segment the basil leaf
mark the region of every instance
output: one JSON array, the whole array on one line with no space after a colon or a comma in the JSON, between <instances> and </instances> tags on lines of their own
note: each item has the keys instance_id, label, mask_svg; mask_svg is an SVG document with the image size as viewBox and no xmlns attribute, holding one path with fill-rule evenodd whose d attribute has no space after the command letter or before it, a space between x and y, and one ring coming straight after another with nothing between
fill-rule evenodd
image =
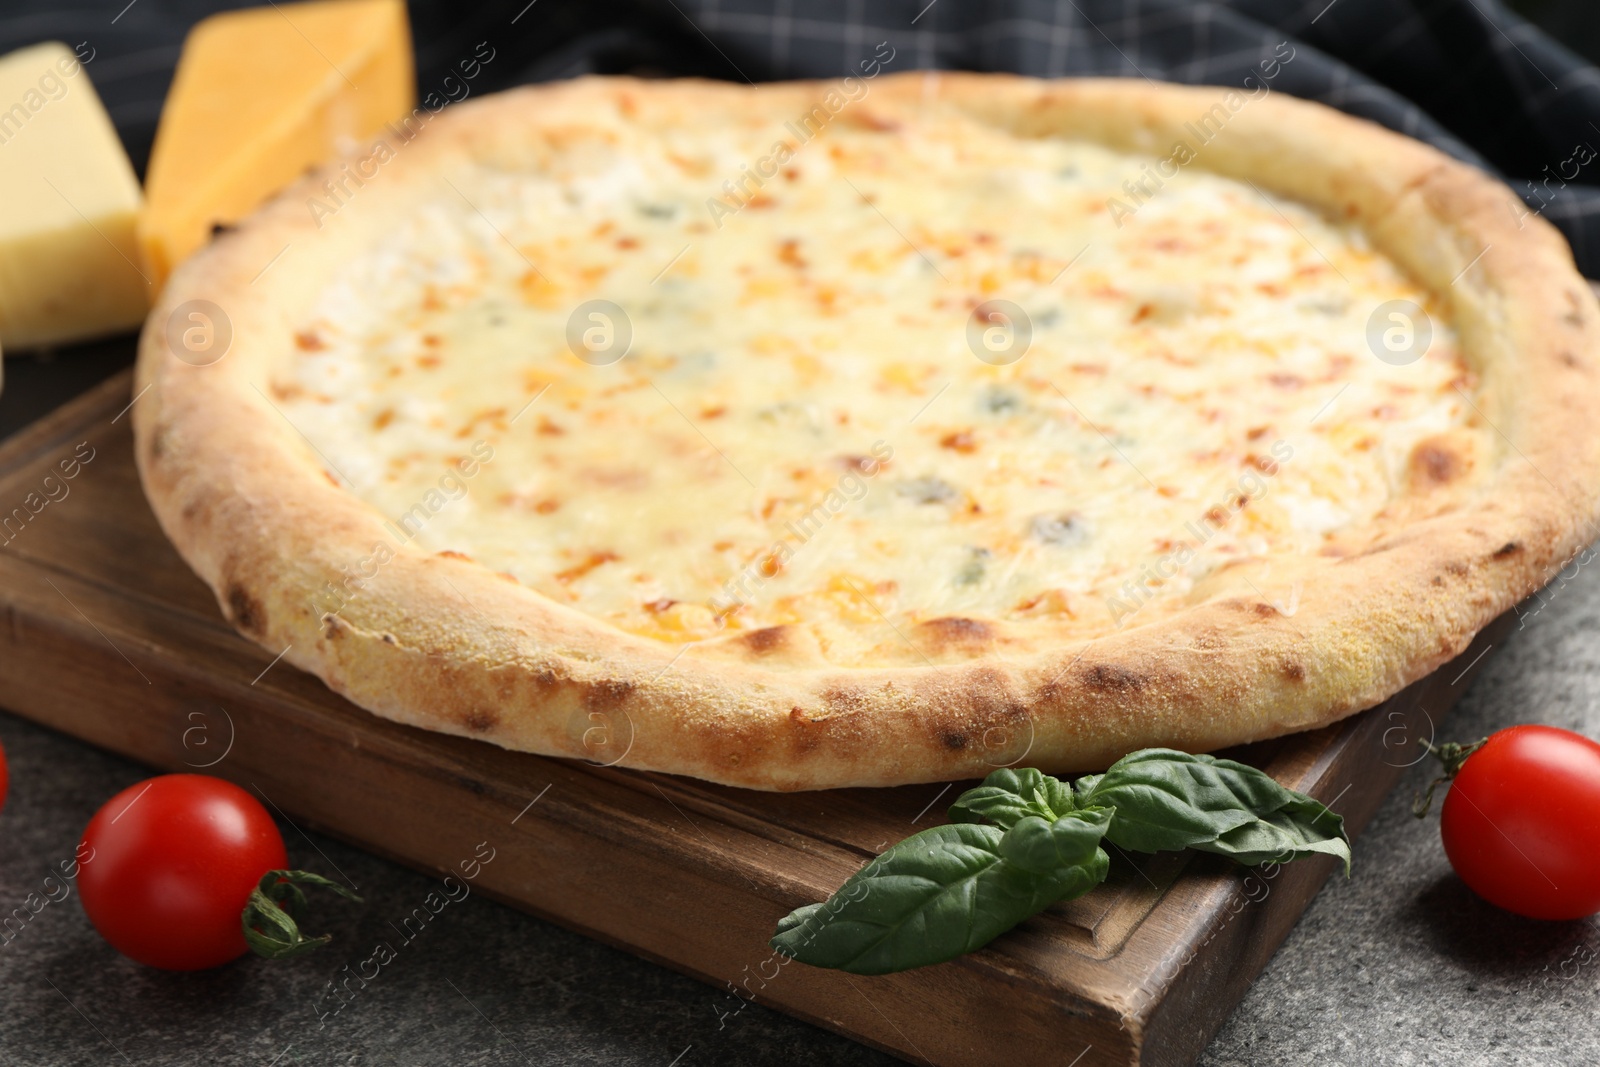
<instances>
[{"instance_id":1,"label":"basil leaf","mask_svg":"<svg viewBox=\"0 0 1600 1067\"><path fill-rule=\"evenodd\" d=\"M1083 894L1106 877L1108 857L1098 844L1112 817L1108 810L1074 812L1052 822L1037 815L1024 816L1009 829L961 822L925 830L894 845L854 875L826 902L802 907L780 921L771 946L800 962L862 974L885 974L949 960L980 947L1052 903Z\"/></svg>"},{"instance_id":2,"label":"basil leaf","mask_svg":"<svg viewBox=\"0 0 1600 1067\"><path fill-rule=\"evenodd\" d=\"M1003 768L989 774L982 785L966 791L948 809L949 818L956 822L991 822L1006 830L1027 816L1037 816L1052 822L1076 808L1071 785L1031 768Z\"/></svg>"},{"instance_id":3,"label":"basil leaf","mask_svg":"<svg viewBox=\"0 0 1600 1067\"><path fill-rule=\"evenodd\" d=\"M1074 886L1079 875L1091 873L1095 863L1100 864L1099 876L1068 896L1051 896L1039 906L1080 895L1103 879L1108 861L1104 852L1098 847L1113 817L1111 809L1080 809L1053 821L1035 816L1024 818L1003 834L998 850L1003 861L1020 869Z\"/></svg>"},{"instance_id":4,"label":"basil leaf","mask_svg":"<svg viewBox=\"0 0 1600 1067\"><path fill-rule=\"evenodd\" d=\"M1116 811L1105 838L1122 848L1146 852L1192 848L1229 856L1241 863L1284 862L1319 854L1341 857L1348 876L1351 852L1342 817L1308 796L1286 789L1262 771L1233 761L1163 749L1144 749L1122 758L1103 775L1081 778L1074 787L1079 805L1112 807Z\"/></svg>"},{"instance_id":5,"label":"basil leaf","mask_svg":"<svg viewBox=\"0 0 1600 1067\"><path fill-rule=\"evenodd\" d=\"M1268 862L1281 863L1318 854L1332 855L1342 859L1346 876L1350 873L1351 852L1342 817L1311 797L1289 791L1295 799L1285 807L1220 836L1216 841L1192 847L1228 856L1237 862L1249 866Z\"/></svg>"}]
</instances>

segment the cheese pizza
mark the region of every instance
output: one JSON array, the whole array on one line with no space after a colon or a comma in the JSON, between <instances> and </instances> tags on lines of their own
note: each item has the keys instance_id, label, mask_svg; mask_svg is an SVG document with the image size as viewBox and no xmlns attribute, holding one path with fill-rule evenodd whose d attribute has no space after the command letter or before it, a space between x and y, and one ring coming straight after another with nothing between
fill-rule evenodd
<instances>
[{"instance_id":1,"label":"cheese pizza","mask_svg":"<svg viewBox=\"0 0 1600 1067\"><path fill-rule=\"evenodd\" d=\"M1201 751L1318 726L1375 704L1441 664L1593 537L1600 473L1595 376L1600 312L1558 235L1498 183L1417 143L1317 106L1269 94L1115 81L921 73L760 87L600 78L514 91L455 107L415 136L399 129L312 174L178 270L145 328L134 412L140 470L157 518L240 631L380 716L519 749L781 790L966 778L1018 761L1056 771L1094 769L1145 745Z\"/></svg>"}]
</instances>

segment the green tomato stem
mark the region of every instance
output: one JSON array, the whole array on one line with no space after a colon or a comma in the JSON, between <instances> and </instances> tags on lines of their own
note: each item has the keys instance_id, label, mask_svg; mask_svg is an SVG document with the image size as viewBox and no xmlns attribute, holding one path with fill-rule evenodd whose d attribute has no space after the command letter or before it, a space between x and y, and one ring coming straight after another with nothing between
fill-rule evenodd
<instances>
[{"instance_id":1,"label":"green tomato stem","mask_svg":"<svg viewBox=\"0 0 1600 1067\"><path fill-rule=\"evenodd\" d=\"M362 903L361 898L337 883L310 872L294 870L273 870L264 874L250 895L241 915L241 923L245 940L252 951L266 959L284 959L306 954L331 941L331 935L308 937L301 932L299 922L305 918L306 900L301 884L329 889L351 901Z\"/></svg>"},{"instance_id":2,"label":"green tomato stem","mask_svg":"<svg viewBox=\"0 0 1600 1067\"><path fill-rule=\"evenodd\" d=\"M1412 813L1417 818L1424 818L1429 811L1437 786L1453 779L1460 771L1467 758L1482 748L1489 738L1485 737L1469 745L1450 742L1437 746L1426 740L1422 743L1427 752L1440 760L1444 773L1430 782L1425 794L1419 794L1414 798Z\"/></svg>"}]
</instances>

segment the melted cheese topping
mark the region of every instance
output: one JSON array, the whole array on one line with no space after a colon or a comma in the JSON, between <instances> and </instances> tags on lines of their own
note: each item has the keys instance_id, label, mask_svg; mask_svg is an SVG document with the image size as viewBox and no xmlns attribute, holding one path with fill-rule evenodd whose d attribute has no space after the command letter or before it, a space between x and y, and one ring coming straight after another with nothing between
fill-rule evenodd
<instances>
[{"instance_id":1,"label":"melted cheese topping","mask_svg":"<svg viewBox=\"0 0 1600 1067\"><path fill-rule=\"evenodd\" d=\"M887 130L841 121L804 144L780 124L656 134L630 126L570 134L539 166L461 173L342 272L297 332L300 355L275 385L282 410L403 540L468 556L552 598L635 633L679 643L798 622L834 663L906 662L920 624L950 617L1036 625L1053 636L1092 635L1180 610L1229 565L1318 556L1370 524L1405 488L1414 447L1437 433L1483 435L1464 396L1474 384L1439 307L1353 230L1194 166L1152 182L1157 162L1069 140L1020 138L953 114ZM1429 309L1433 342L1422 359L1397 367L1374 357L1366 333L1374 307L1398 298ZM791 151L770 179L723 185L766 164L778 137ZM1025 320L973 316L980 304L1001 299L1021 308ZM614 345L631 332L625 357L606 363L607 328ZM580 304L611 301L610 324ZM1271 591L1292 612L1293 590Z\"/></svg>"}]
</instances>

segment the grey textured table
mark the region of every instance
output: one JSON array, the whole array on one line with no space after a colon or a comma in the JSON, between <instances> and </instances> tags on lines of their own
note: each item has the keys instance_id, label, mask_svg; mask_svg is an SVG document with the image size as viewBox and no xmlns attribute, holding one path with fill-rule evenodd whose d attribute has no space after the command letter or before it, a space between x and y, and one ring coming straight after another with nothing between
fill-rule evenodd
<instances>
[{"instance_id":1,"label":"grey textured table","mask_svg":"<svg viewBox=\"0 0 1600 1067\"><path fill-rule=\"evenodd\" d=\"M17 1067L66 1067L77 1064L352 1065L606 1064L690 1067L714 1064L889 1064L896 1060L756 1005L720 1025L716 989L476 897L450 905L339 1013L322 1020L327 984L391 934L389 923L419 905L436 881L336 842L283 827L292 864L353 879L367 900L361 908L319 900L318 918L337 940L317 956L274 964L247 958L214 972L183 976L148 970L118 956L94 933L75 897L48 904L0 949L0 1064ZM1409 815L1410 796L1431 774L1415 766L1357 845L1353 878L1331 881L1200 1061L1205 1065L1591 1065L1600 1063L1600 924L1523 921L1481 903L1452 875L1438 842L1436 818L1420 823ZM1471 739L1513 722L1544 721L1600 737L1600 567L1569 569L1500 648L1439 737ZM17 908L73 850L90 815L108 796L149 773L140 767L0 712L0 735L11 765L11 795L0 815L0 918ZM11 360L0 404L0 435L117 366L122 359L111 349L62 367Z\"/></svg>"}]
</instances>

